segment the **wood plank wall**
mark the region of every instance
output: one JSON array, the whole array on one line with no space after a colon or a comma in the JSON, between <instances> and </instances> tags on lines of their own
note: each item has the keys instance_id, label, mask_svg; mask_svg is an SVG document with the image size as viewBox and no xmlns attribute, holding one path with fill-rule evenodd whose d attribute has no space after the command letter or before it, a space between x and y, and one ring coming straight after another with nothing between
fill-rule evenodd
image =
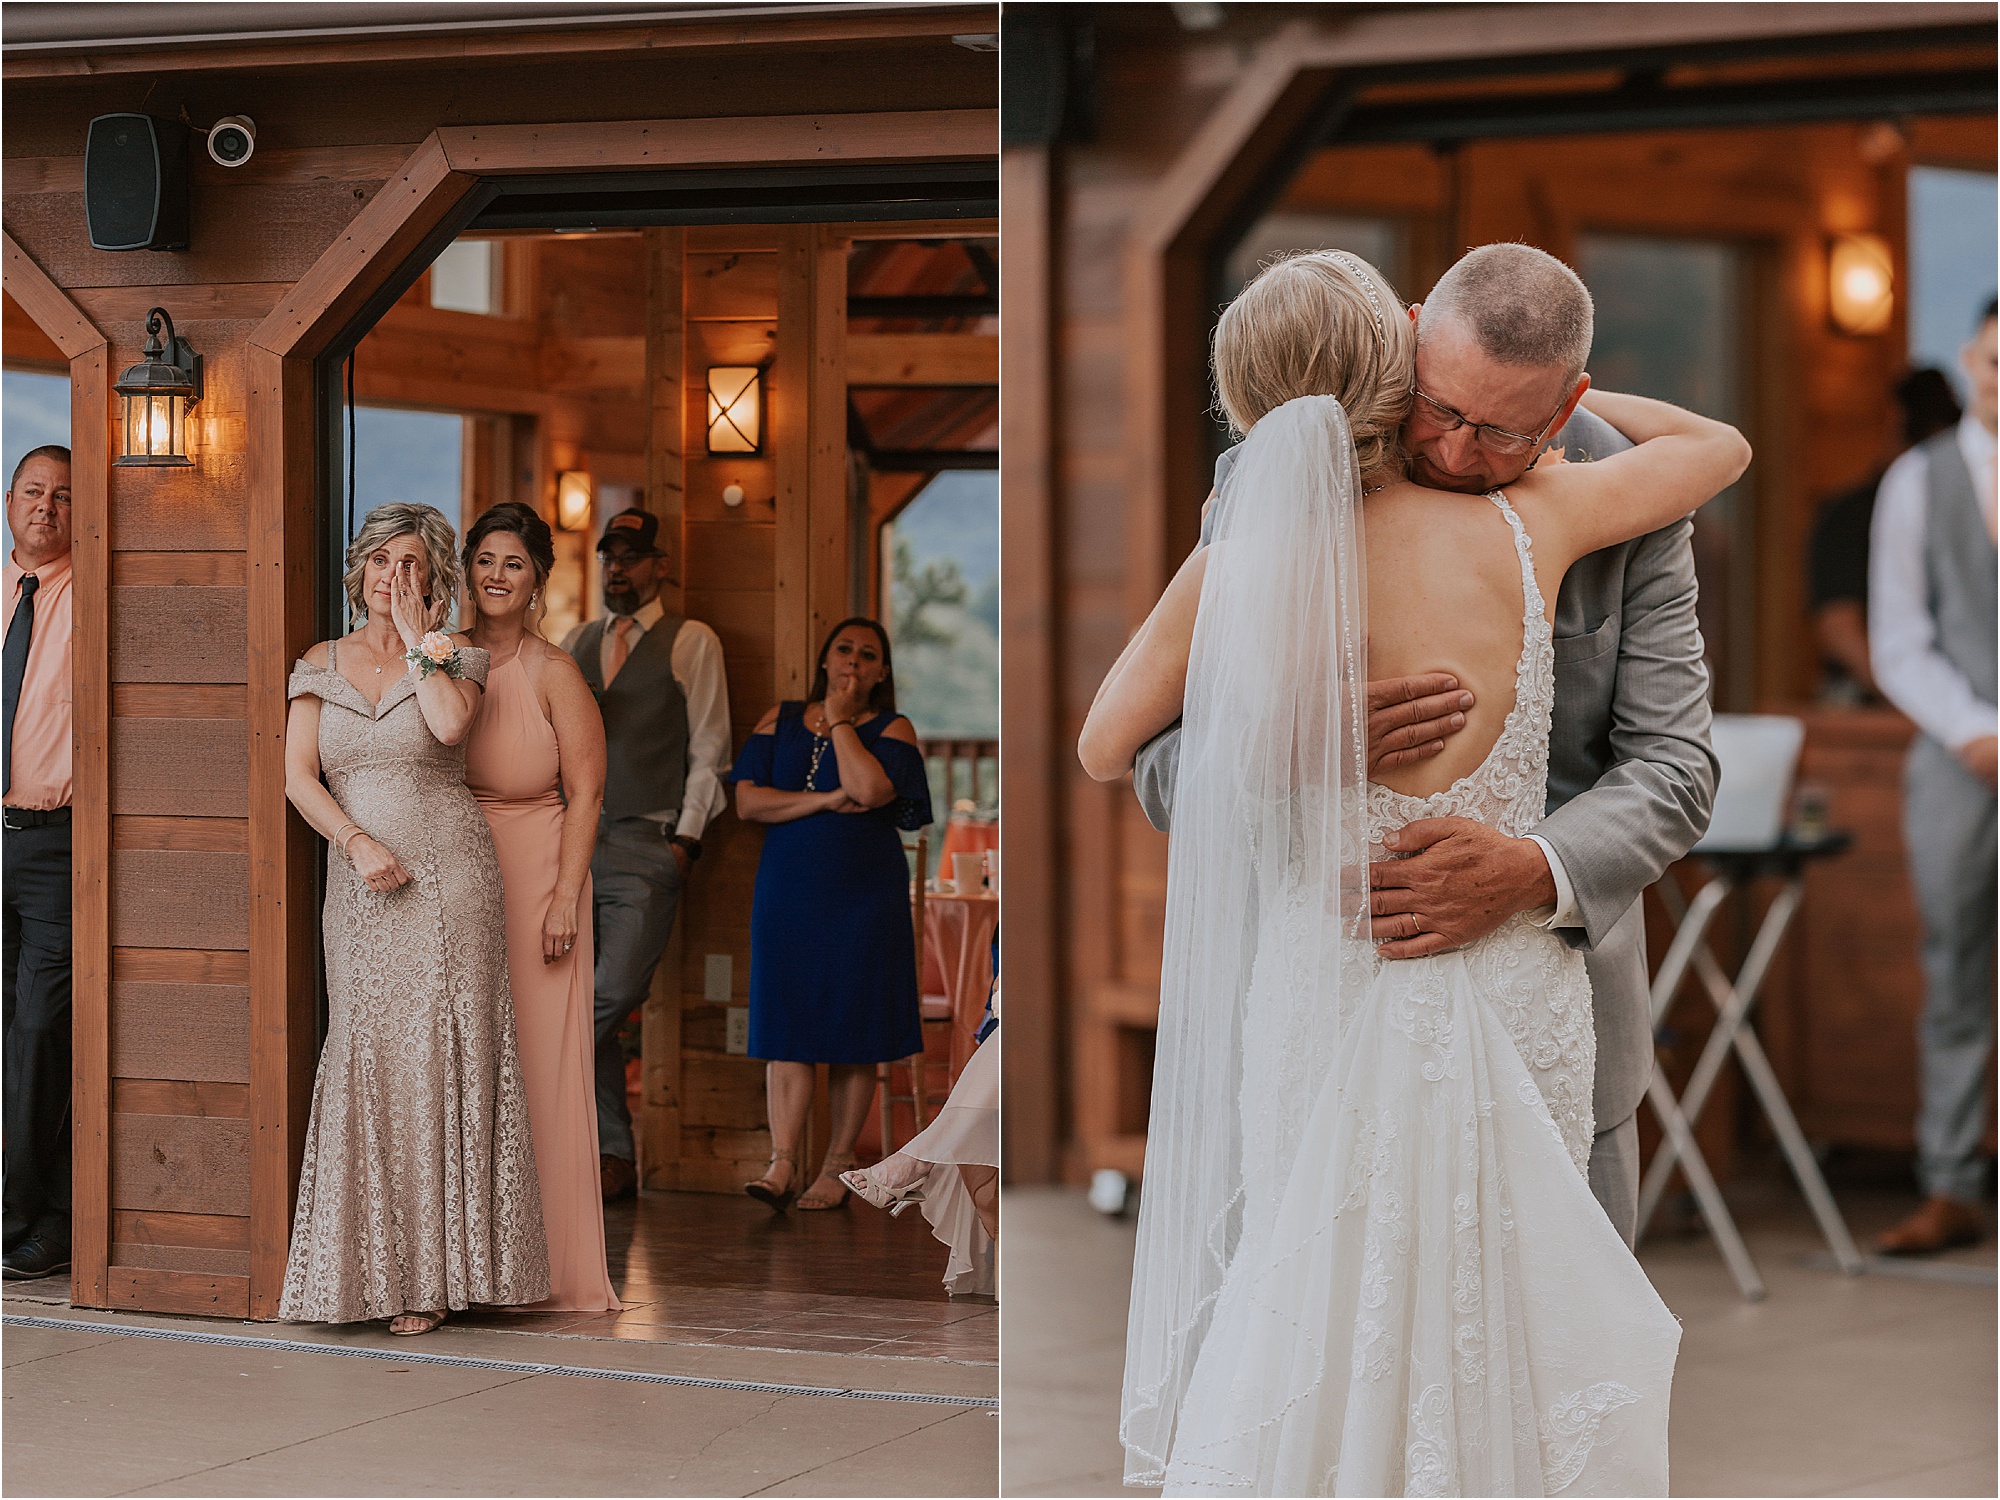
<instances>
[{"instance_id":1,"label":"wood plank wall","mask_svg":"<svg viewBox=\"0 0 2000 1500\"><path fill-rule=\"evenodd\" d=\"M1165 894L1165 840L1147 825L1126 782L1101 787L1083 776L1071 749L1098 684L1140 617L1131 584L1152 562L1139 552L1149 536L1192 534L1192 516L1172 516L1140 536L1129 513L1131 404L1140 399L1123 343L1131 251L1148 233L1135 217L1256 58L1252 33L1279 22L1246 19L1240 31L1181 36L1123 18L1099 23L1092 140L1058 146L1049 172L1050 276L1049 391L1017 393L1052 404L1048 465L1053 496L1045 543L1035 516L1004 512L1009 562L1049 547L1049 583L1031 598L1010 582L1008 610L1046 642L1053 709L1009 697L1009 726L1043 711L1053 758L1051 794L1038 806L1008 801L1008 847L1025 838L1019 818L1038 819L1034 840L1049 847L1055 969L1048 996L1015 996L1016 1020L1043 1033L1009 1045L1009 1171L1013 1180L1081 1179L1098 1166L1136 1172L1142 1161ZM1436 158L1418 148L1347 148L1318 154L1281 198L1285 209L1395 213L1412 224L1411 294L1421 293L1465 245L1521 236L1568 255L1584 229L1716 236L1753 244L1768 270L1756 289L1760 480L1756 539L1759 702L1790 702L1808 690L1813 662L1803 622L1802 547L1818 501L1865 476L1894 452L1888 382L1901 363L1902 327L1879 339L1838 339L1824 329L1824 232L1875 228L1902 251L1902 171L1913 162L1994 170L1993 117L1902 121L1904 148L1890 158L1860 149L1863 124L1471 143L1460 151L1456 199ZM1172 474L1169 494L1205 492L1206 474ZM1193 406L1172 416L1183 432L1206 420Z\"/></svg>"}]
</instances>

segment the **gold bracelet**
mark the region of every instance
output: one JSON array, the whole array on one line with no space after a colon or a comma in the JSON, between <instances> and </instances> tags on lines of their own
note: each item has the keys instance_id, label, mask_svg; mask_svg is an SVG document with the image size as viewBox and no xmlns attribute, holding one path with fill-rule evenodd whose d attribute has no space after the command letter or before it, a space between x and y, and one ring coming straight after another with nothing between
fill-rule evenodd
<instances>
[{"instance_id":1,"label":"gold bracelet","mask_svg":"<svg viewBox=\"0 0 2000 1500\"><path fill-rule=\"evenodd\" d=\"M337 831L336 843L344 857L348 857L348 848L355 836L365 836L365 830L357 824L350 822L343 825L342 829ZM337 835L350 828L354 831L347 834L344 840Z\"/></svg>"}]
</instances>

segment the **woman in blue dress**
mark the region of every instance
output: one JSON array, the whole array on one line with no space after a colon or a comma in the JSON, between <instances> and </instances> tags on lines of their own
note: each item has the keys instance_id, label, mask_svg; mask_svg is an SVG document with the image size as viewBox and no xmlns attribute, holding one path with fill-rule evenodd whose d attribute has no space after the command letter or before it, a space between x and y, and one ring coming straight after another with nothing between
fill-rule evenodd
<instances>
[{"instance_id":1,"label":"woman in blue dress","mask_svg":"<svg viewBox=\"0 0 2000 1500\"><path fill-rule=\"evenodd\" d=\"M849 1191L838 1175L855 1165L854 1145L873 1094L877 1063L909 1057L923 1050L906 857L898 829L920 829L932 821L926 769L913 726L896 712L890 641L879 622L855 617L835 627L820 650L810 702L783 702L762 718L732 769L738 815L768 826L752 899L749 1054L767 1060L767 1100L774 1155L767 1172L744 1191L775 1208L828 1209L844 1206ZM817 1063L829 1063L830 1140L818 1177L802 1196L799 1156Z\"/></svg>"}]
</instances>

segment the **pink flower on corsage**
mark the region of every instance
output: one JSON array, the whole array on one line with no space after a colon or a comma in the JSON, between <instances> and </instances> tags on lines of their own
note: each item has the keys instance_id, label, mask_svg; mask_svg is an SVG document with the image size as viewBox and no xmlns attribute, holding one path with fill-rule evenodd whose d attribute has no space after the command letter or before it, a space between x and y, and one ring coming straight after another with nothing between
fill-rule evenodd
<instances>
[{"instance_id":1,"label":"pink flower on corsage","mask_svg":"<svg viewBox=\"0 0 2000 1500\"><path fill-rule=\"evenodd\" d=\"M460 676L461 653L448 636L441 632L433 631L426 634L417 645L406 653L405 659L416 671L419 678L427 678L433 671L442 670L454 678Z\"/></svg>"}]
</instances>

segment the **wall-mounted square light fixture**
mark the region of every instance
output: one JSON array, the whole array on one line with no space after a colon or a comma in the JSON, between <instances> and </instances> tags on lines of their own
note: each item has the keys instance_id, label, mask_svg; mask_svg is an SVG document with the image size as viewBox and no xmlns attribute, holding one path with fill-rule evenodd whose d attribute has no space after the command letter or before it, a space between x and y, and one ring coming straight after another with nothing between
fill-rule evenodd
<instances>
[{"instance_id":1,"label":"wall-mounted square light fixture","mask_svg":"<svg viewBox=\"0 0 2000 1500\"><path fill-rule=\"evenodd\" d=\"M148 339L142 350L143 360L125 371L114 386L123 403L124 424L118 466L193 466L186 450L186 412L202 398L202 359L174 330L171 318L162 307L150 310L146 324Z\"/></svg>"},{"instance_id":2,"label":"wall-mounted square light fixture","mask_svg":"<svg viewBox=\"0 0 2000 1500\"><path fill-rule=\"evenodd\" d=\"M560 471L557 476L557 502L558 524L561 530L568 532L582 531L587 528L590 519L593 494L591 477L586 470Z\"/></svg>"},{"instance_id":3,"label":"wall-mounted square light fixture","mask_svg":"<svg viewBox=\"0 0 2000 1500\"><path fill-rule=\"evenodd\" d=\"M1888 331L1894 311L1894 273L1892 253L1885 239L1871 232L1838 233L1829 239L1828 250L1829 315L1832 326L1842 334L1873 335Z\"/></svg>"},{"instance_id":4,"label":"wall-mounted square light fixture","mask_svg":"<svg viewBox=\"0 0 2000 1500\"><path fill-rule=\"evenodd\" d=\"M761 371L758 366L742 367L710 367L707 372L708 394L707 450L712 454L755 454L761 452Z\"/></svg>"}]
</instances>

